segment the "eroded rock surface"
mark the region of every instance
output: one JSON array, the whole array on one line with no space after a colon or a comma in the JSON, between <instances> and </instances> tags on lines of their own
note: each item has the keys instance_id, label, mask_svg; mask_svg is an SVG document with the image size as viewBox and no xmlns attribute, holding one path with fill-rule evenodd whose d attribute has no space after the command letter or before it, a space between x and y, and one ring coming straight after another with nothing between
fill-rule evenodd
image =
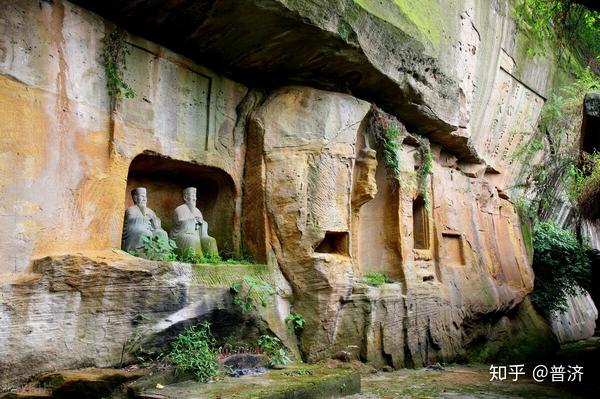
<instances>
[{"instance_id":1,"label":"eroded rock surface","mask_svg":"<svg viewBox=\"0 0 600 399\"><path fill-rule=\"evenodd\" d=\"M93 365L99 367L117 366L135 359L138 350L148 353L168 350L168 342L186 327L203 320L211 322L213 332L221 342L226 338L232 342L252 341L270 328L284 338L286 329L275 305L263 312L264 320L241 314L232 303L230 284L240 281L245 274L272 281L272 274L266 266L193 266L188 264L153 262L131 256L119 251L108 251L88 254L47 257L35 262L33 273L0 280L0 343L0 371L2 388L11 382L44 371Z\"/></svg>"},{"instance_id":2,"label":"eroded rock surface","mask_svg":"<svg viewBox=\"0 0 600 399\"><path fill-rule=\"evenodd\" d=\"M526 298L533 285L528 239L511 202L512 189L522 166L512 158L525 136L513 134L533 129L554 75L552 60L541 58L532 63L510 17L507 1L411 2L412 8L395 1L326 1L249 0L77 2L109 16L129 30L123 37L128 52L124 78L137 95L116 101L108 95L102 60L103 39L116 28L107 20L82 7L61 0L36 2L0 0L0 198L0 368L3 384L47 369L120 364L128 340L135 335L139 321L153 339L143 343L158 349L184 325L208 317L225 337L232 325L241 337L268 328L295 351L296 341L282 322L290 311L302 313L308 322L299 339L302 354L310 361L346 351L378 366L411 366L469 356L474 351L498 350L522 331L531 332L529 346L538 349L548 343L548 326L536 316ZM248 254L267 264L279 293L257 326L233 312L228 286L247 269L216 271L187 265L148 262L111 250L120 246L123 212L131 203L127 193L137 185L149 188L149 203L167 230L182 187L198 186L198 205L226 256ZM400 119L404 141L398 152L401 179L394 183L388 176L382 151L368 127L372 102ZM419 177L421 142L414 134L424 134L432 142L432 174ZM364 276L383 272L394 282L375 287L363 283ZM156 40L192 58L187 58L132 33Z\"/></svg>"}]
</instances>

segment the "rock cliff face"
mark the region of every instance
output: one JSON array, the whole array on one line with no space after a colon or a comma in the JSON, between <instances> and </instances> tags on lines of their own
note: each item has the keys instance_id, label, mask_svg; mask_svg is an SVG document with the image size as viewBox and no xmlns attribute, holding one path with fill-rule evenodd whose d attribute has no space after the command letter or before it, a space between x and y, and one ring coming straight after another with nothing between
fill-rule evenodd
<instances>
[{"instance_id":1,"label":"rock cliff face","mask_svg":"<svg viewBox=\"0 0 600 399\"><path fill-rule=\"evenodd\" d=\"M134 2L76 2L104 16L65 1L44 2L0 0L0 198L0 368L4 385L35 372L61 367L117 365L121 360L124 342L136 331L135 316L143 314L150 332L164 339L177 328L231 306L226 286L240 273L219 280L219 290L204 279L199 284L189 277L204 270L176 264L166 265L140 260L119 252L123 218L131 187L148 186L149 202L168 230L171 210L180 203L180 189L192 185L200 187L198 203L226 255L248 253L269 265L269 279L281 290L255 330L272 330L293 348L296 338L287 336L282 321L291 307L309 322L298 342L304 358L316 360L350 348L375 365L411 366L460 357L527 335L534 351L548 343L548 328L523 300L533 287L528 238L510 201L510 189L521 168L510 157L524 137L513 132L532 129L554 75L551 60L527 60L505 1L473 2L329 1L318 7L311 2L266 0ZM102 41L115 26L103 17L111 18L132 32L124 35L128 52L125 80L136 92L135 98L110 101L102 61ZM403 141L398 152L400 180L389 179L381 148L369 126L372 102L400 119ZM433 164L423 193L416 170L422 161L415 133L431 141ZM375 287L362 283L364 275L383 272L395 282Z\"/></svg>"}]
</instances>

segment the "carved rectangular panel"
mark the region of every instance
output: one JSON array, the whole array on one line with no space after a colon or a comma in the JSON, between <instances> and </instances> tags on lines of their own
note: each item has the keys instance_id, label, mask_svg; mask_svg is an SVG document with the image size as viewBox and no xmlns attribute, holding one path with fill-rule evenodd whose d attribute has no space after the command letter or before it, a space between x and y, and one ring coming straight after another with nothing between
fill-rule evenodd
<instances>
[{"instance_id":1,"label":"carved rectangular panel","mask_svg":"<svg viewBox=\"0 0 600 399\"><path fill-rule=\"evenodd\" d=\"M118 106L126 121L143 130L148 130L161 140L168 139L180 145L197 150L206 150L210 148L210 140L214 141L211 132L211 94L212 78L189 67L160 56L146 49L133 44L127 44L129 51L127 58L127 67L123 80L132 87L136 94L134 98L123 99Z\"/></svg>"},{"instance_id":2,"label":"carved rectangular panel","mask_svg":"<svg viewBox=\"0 0 600 399\"><path fill-rule=\"evenodd\" d=\"M462 235L455 233L442 233L442 245L444 256L445 261L444 263L448 265L457 266L465 265L465 257L462 239Z\"/></svg>"}]
</instances>

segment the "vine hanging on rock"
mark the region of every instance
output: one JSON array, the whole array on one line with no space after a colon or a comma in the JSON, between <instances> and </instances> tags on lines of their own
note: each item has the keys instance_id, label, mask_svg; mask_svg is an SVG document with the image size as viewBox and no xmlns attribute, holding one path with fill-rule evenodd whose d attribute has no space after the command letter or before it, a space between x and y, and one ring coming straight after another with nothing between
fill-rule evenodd
<instances>
[{"instance_id":1,"label":"vine hanging on rock","mask_svg":"<svg viewBox=\"0 0 600 399\"><path fill-rule=\"evenodd\" d=\"M383 159L388 174L396 184L400 184L400 162L398 154L402 147L402 143L407 139L412 144L418 146L419 160L418 158L419 166L417 170L418 182L418 190L424 201L427 210L430 202L429 195L429 175L432 171L432 157L429 140L426 138L415 134L409 133L401 122L395 117L383 111L376 106L372 104L368 125L368 129L373 135L383 153Z\"/></svg>"},{"instance_id":2,"label":"vine hanging on rock","mask_svg":"<svg viewBox=\"0 0 600 399\"><path fill-rule=\"evenodd\" d=\"M124 38L125 34L123 30L118 29L105 36L103 43L102 61L107 81L107 87L109 95L114 99L125 97L126 98L131 98L135 97L135 93L131 86L124 81L123 73L126 68L126 57L129 53Z\"/></svg>"}]
</instances>

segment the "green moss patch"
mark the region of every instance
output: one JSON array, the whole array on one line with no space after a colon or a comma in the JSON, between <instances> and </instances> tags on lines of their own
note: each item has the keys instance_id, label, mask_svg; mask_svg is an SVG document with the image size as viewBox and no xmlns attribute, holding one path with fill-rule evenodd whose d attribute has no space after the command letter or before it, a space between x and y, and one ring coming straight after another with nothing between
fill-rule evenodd
<instances>
[{"instance_id":1,"label":"green moss patch","mask_svg":"<svg viewBox=\"0 0 600 399\"><path fill-rule=\"evenodd\" d=\"M329 398L342 397L360 392L360 375L352 370L329 369L314 365L298 364L281 369L271 371L265 374L238 378L227 378L223 380L207 384L200 384L192 381L188 381L166 386L162 389L150 389L141 393L139 397L158 397L183 399L190 398L200 398L215 399L219 398L270 399L307 398Z\"/></svg>"},{"instance_id":2,"label":"green moss patch","mask_svg":"<svg viewBox=\"0 0 600 399\"><path fill-rule=\"evenodd\" d=\"M266 265L257 264L247 265L235 265L231 264L220 266L209 264L192 265L193 271L192 282L194 285L215 287L230 287L232 284L241 282L245 276L251 276L263 281L271 282L271 269Z\"/></svg>"},{"instance_id":3,"label":"green moss patch","mask_svg":"<svg viewBox=\"0 0 600 399\"><path fill-rule=\"evenodd\" d=\"M440 6L438 2L434 0L396 0L392 1L388 0L384 1L378 0L354 0L355 3L359 5L367 12L383 20L414 37L427 40L436 50L439 49L441 42L441 29L443 25L443 21L440 11Z\"/></svg>"}]
</instances>

